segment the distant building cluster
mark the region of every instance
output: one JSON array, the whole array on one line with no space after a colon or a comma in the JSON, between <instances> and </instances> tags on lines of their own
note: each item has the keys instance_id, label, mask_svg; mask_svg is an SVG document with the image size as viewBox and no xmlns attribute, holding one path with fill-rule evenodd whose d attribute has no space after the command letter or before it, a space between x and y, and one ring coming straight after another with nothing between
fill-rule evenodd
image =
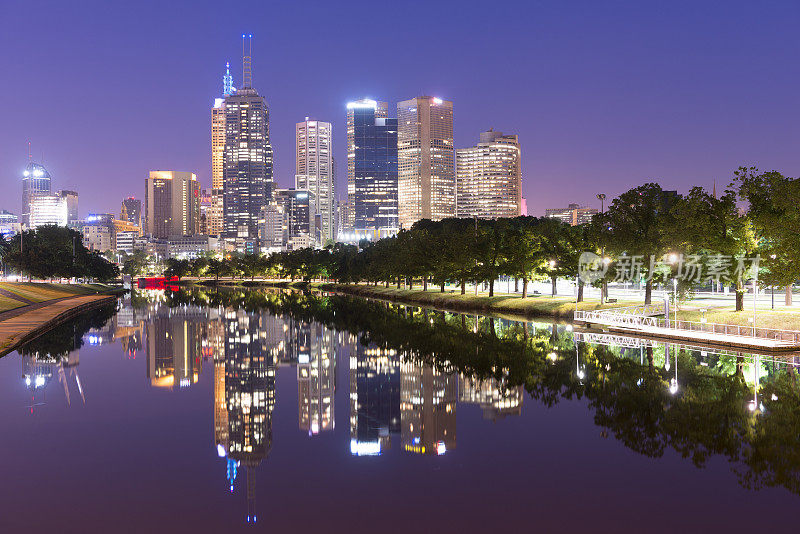
<instances>
[{"instance_id":1,"label":"distant building cluster","mask_svg":"<svg viewBox=\"0 0 800 534\"><path fill-rule=\"evenodd\" d=\"M129 196L122 201L119 216L107 213L91 214L81 220L78 213L78 192L68 190L51 191L51 176L43 165L30 161L23 173L21 215L0 211L0 235L11 235L23 229L52 224L78 229L87 247L120 259L139 250L160 258L187 258L231 252L260 253L324 246L337 241L352 243L392 236L422 219L440 220L451 217L491 219L527 215L527 204L522 195L521 147L517 136L490 129L481 133L474 147L454 148L454 103L437 97L421 96L398 102L391 110L387 102L364 98L346 104L347 177L342 187L337 187L333 146L333 123L307 117L295 125L295 172L292 188L277 188L273 173L273 151L270 139L270 109L266 99L254 88L249 37L244 40L242 87L236 88L227 63L221 97L215 98L211 110L211 188L203 188L194 172L153 169L145 179L144 200ZM574 225L588 222L596 210L571 204L566 209L548 209L546 215Z\"/></svg>"},{"instance_id":2,"label":"distant building cluster","mask_svg":"<svg viewBox=\"0 0 800 534\"><path fill-rule=\"evenodd\" d=\"M545 213L545 217L558 219L565 223L575 226L583 224L589 223L594 215L598 213L598 210L577 204L569 204L567 208L553 209L546 209Z\"/></svg>"}]
</instances>

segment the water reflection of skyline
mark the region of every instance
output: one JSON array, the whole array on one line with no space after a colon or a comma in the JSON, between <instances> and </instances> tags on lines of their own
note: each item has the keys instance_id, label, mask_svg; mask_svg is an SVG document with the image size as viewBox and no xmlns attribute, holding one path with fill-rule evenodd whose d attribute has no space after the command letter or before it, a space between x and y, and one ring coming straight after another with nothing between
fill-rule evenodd
<instances>
[{"instance_id":1,"label":"water reflection of skyline","mask_svg":"<svg viewBox=\"0 0 800 534\"><path fill-rule=\"evenodd\" d=\"M257 522L256 471L269 458L273 441L272 413L276 404L276 375L278 368L292 368L296 377L297 429L312 438L334 430L338 365L347 365L349 408L349 453L354 457L375 456L394 451L398 454L439 456L457 449L457 405L473 404L488 422L521 415L524 389L507 368L493 368L491 373L473 373L445 362L435 365L410 351L376 345L374 338L331 328L321 321L263 309L248 311L244 307L171 304L158 299L135 306L128 300L103 327L90 329L82 337L87 345L101 345L119 341L127 358L145 357L145 376L151 388L171 390L176 394L197 384L205 372L212 371L214 452L221 458L220 479L227 491L244 496L247 503L246 521ZM642 369L653 366L678 379L678 366L686 366L686 354L697 360L699 366L717 370L731 364L753 388L752 410L759 413L768 411L758 393L759 380L797 363L795 356L778 359L622 337L604 337L596 333L574 332L565 325L521 323L504 319L477 318L465 330L476 333L484 330L501 339L545 339L557 346L572 347L571 375L581 372L580 384L614 382L606 374L616 372L607 364L599 368L591 353L602 345L622 359L635 362ZM23 378L34 394L31 407L44 403L44 392L56 377L83 396L77 349L57 359L36 351L23 356ZM554 368L570 354L559 351L545 362ZM443 320L464 324L464 315L452 314ZM685 384L683 380L667 393L680 395ZM613 428L613 424L600 418L596 424ZM65 389L67 404L71 390Z\"/></svg>"}]
</instances>

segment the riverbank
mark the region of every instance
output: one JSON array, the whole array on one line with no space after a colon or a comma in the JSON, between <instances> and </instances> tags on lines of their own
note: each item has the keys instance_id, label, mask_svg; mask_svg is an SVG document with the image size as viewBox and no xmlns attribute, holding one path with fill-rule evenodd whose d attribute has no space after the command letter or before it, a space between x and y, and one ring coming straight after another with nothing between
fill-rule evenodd
<instances>
[{"instance_id":1,"label":"riverbank","mask_svg":"<svg viewBox=\"0 0 800 534\"><path fill-rule=\"evenodd\" d=\"M421 288L412 290L362 284L311 283L260 279L248 280L220 279L217 285L232 287L272 287L301 289L305 288L336 292L369 298L376 298L413 305L428 306L466 312L506 314L533 317L551 317L571 321L575 307L574 296L532 295L523 300L518 294L512 295L500 293L490 298L487 293L461 295L459 290L448 289L443 293L433 287L424 292ZM701 308L706 310L705 317L708 322L752 327L753 314L752 309L736 312L733 304L714 306L690 302L679 305L678 315L680 319L699 322L703 316ZM756 323L758 327L800 331L800 310L776 310L759 306L756 317ZM625 306L642 305L642 300L622 300L601 306L595 298L578 304L578 310L593 310ZM215 286L215 280L189 282Z\"/></svg>"},{"instance_id":2,"label":"riverbank","mask_svg":"<svg viewBox=\"0 0 800 534\"><path fill-rule=\"evenodd\" d=\"M125 293L121 288L104 284L69 284L26 282L0 282L0 321L6 316L5 312L13 310L19 311L24 307L45 302L77 296L92 295L115 295Z\"/></svg>"},{"instance_id":3,"label":"riverbank","mask_svg":"<svg viewBox=\"0 0 800 534\"><path fill-rule=\"evenodd\" d=\"M443 293L432 287L426 291L420 289L399 289L392 287L375 286L363 284L342 284L334 283L274 281L266 280L245 281L219 280L219 286L272 287L302 289L306 288L339 293L368 298L375 298L412 305L436 307L462 312L505 314L532 317L546 317L571 320L576 307L574 297L570 296L531 295L524 299L518 295L498 294L490 297L487 292L481 292L477 296L473 293L460 294L460 290L448 289ZM593 310L638 304L635 302L623 301L602 305L596 301L585 301L577 304L579 310Z\"/></svg>"},{"instance_id":4,"label":"riverbank","mask_svg":"<svg viewBox=\"0 0 800 534\"><path fill-rule=\"evenodd\" d=\"M12 316L0 320L0 357L12 351L22 344L41 335L57 325L91 309L113 303L116 299L116 295L100 294L68 297L42 303L27 305Z\"/></svg>"}]
</instances>

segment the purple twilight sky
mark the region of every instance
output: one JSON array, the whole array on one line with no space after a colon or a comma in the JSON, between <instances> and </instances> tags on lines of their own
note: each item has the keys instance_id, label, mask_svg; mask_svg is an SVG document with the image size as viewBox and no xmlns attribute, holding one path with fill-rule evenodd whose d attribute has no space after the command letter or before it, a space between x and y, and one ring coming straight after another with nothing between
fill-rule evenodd
<instances>
[{"instance_id":1,"label":"purple twilight sky","mask_svg":"<svg viewBox=\"0 0 800 534\"><path fill-rule=\"evenodd\" d=\"M519 135L523 152L524 191L531 215L572 202L596 205L595 193L604 192L610 197L650 179L683 192L693 185L725 184L739 165L753 165L795 176L800 175L800 129L798 123L800 84L800 2L598 2L594 1L396 2L138 1L134 2L3 0L0 9L0 71L6 97L0 131L1 208L20 212L22 175L30 139L35 162L42 160L53 177L53 189L78 189L81 212L116 212L123 196L143 197L144 179L152 169L195 171L204 186L210 185L210 107L219 94L225 61L231 61L235 85L241 82L241 33L254 34L254 84L270 103L276 180L283 188L292 183L294 171L294 123L307 116L334 123L338 194L342 196L346 180L345 103L366 96L391 103L427 93L454 101L456 147L470 146L489 127Z\"/></svg>"}]
</instances>

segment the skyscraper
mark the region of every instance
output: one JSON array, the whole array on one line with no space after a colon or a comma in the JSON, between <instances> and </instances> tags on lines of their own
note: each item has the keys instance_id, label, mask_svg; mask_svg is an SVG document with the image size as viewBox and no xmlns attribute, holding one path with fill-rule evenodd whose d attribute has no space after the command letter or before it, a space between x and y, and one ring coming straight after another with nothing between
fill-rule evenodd
<instances>
[{"instance_id":1,"label":"skyscraper","mask_svg":"<svg viewBox=\"0 0 800 534\"><path fill-rule=\"evenodd\" d=\"M76 191L66 190L59 190L57 193L58 196L64 199L67 205L67 210L68 214L67 219L67 225L71 228L77 228L80 223L78 211L78 194Z\"/></svg>"},{"instance_id":2,"label":"skyscraper","mask_svg":"<svg viewBox=\"0 0 800 534\"><path fill-rule=\"evenodd\" d=\"M252 86L251 53L251 39L243 58L243 86L224 100L225 118L225 141L223 175L223 236L240 251L256 251L258 244L258 220L261 209L273 196L273 154L269 138L269 112L266 100Z\"/></svg>"},{"instance_id":3,"label":"skyscraper","mask_svg":"<svg viewBox=\"0 0 800 534\"><path fill-rule=\"evenodd\" d=\"M133 197L128 197L122 201L120 217L121 220L126 221L137 226L141 226L142 201Z\"/></svg>"},{"instance_id":4,"label":"skyscraper","mask_svg":"<svg viewBox=\"0 0 800 534\"><path fill-rule=\"evenodd\" d=\"M69 214L67 199L57 194L38 194L30 198L29 210L29 220L28 227L33 228L48 225L67 226Z\"/></svg>"},{"instance_id":5,"label":"skyscraper","mask_svg":"<svg viewBox=\"0 0 800 534\"><path fill-rule=\"evenodd\" d=\"M332 123L317 121L307 119L296 124L296 175L295 188L307 190L314 195L314 212L320 215L321 223L321 242L336 238L335 223L335 190L334 165L332 143Z\"/></svg>"},{"instance_id":6,"label":"skyscraper","mask_svg":"<svg viewBox=\"0 0 800 534\"><path fill-rule=\"evenodd\" d=\"M24 227L30 223L30 204L33 197L44 194L50 194L51 190L51 178L44 166L30 161L23 172L22 208L20 218L20 222Z\"/></svg>"},{"instance_id":7,"label":"skyscraper","mask_svg":"<svg viewBox=\"0 0 800 534\"><path fill-rule=\"evenodd\" d=\"M151 171L146 181L145 196L145 233L150 236L160 238L167 238L173 236L187 236L196 235L199 231L200 212L199 208L200 200L200 185L194 173L171 171Z\"/></svg>"},{"instance_id":8,"label":"skyscraper","mask_svg":"<svg viewBox=\"0 0 800 534\"><path fill-rule=\"evenodd\" d=\"M521 154L517 136L491 130L480 133L480 141L475 147L456 150L457 196L457 216L490 219L502 217L515 217L521 214Z\"/></svg>"},{"instance_id":9,"label":"skyscraper","mask_svg":"<svg viewBox=\"0 0 800 534\"><path fill-rule=\"evenodd\" d=\"M398 201L397 119L388 118L387 103L366 99L347 103L348 183L348 198L353 214L351 235L345 236L343 240L376 239L396 234L398 227L397 217Z\"/></svg>"},{"instance_id":10,"label":"skyscraper","mask_svg":"<svg viewBox=\"0 0 800 534\"><path fill-rule=\"evenodd\" d=\"M453 135L453 103L431 96L423 96L397 103L399 173L398 177L399 223L401 228L410 228L416 220L425 219L438 220L455 216L456 189Z\"/></svg>"},{"instance_id":11,"label":"skyscraper","mask_svg":"<svg viewBox=\"0 0 800 534\"><path fill-rule=\"evenodd\" d=\"M237 91L233 86L233 79L230 73L230 65L226 62L226 73L223 77L223 98L215 98L212 110L211 132L212 150L212 179L211 206L207 215L208 234L213 235L221 235L223 228L223 199L224 165L226 134L225 127L225 99Z\"/></svg>"}]
</instances>

